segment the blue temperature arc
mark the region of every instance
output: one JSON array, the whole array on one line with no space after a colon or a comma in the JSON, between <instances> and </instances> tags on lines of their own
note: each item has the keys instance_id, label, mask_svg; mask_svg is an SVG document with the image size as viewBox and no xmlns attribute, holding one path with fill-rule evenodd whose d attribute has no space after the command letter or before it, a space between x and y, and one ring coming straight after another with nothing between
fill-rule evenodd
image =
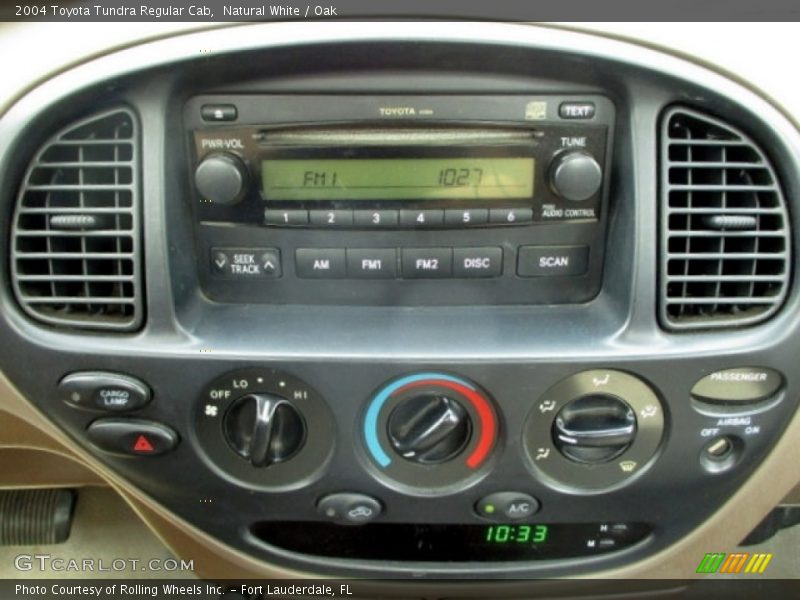
<instances>
[{"instance_id":1,"label":"blue temperature arc","mask_svg":"<svg viewBox=\"0 0 800 600\"><path fill-rule=\"evenodd\" d=\"M431 372L429 373L420 373L408 376L395 381L381 390L372 401L367 412L364 423L364 435L368 449L378 464L385 468L391 464L391 458L381 447L378 437L378 416L384 404L393 393L404 386L424 380L445 380L460 384L474 391L475 387L463 380L440 373Z\"/></svg>"}]
</instances>

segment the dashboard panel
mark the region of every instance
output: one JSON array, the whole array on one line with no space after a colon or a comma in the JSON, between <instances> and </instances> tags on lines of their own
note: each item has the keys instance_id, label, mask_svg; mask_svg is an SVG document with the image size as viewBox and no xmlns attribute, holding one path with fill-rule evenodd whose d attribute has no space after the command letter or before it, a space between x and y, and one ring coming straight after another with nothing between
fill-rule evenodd
<instances>
[{"instance_id":1,"label":"dashboard panel","mask_svg":"<svg viewBox=\"0 0 800 600\"><path fill-rule=\"evenodd\" d=\"M448 36L320 35L319 39L260 38L264 26L245 26L235 42L216 32L195 35L218 49L200 57L183 55L173 39L154 43L160 57L139 61L136 47L65 73L20 99L0 122L6 231L2 366L12 383L81 448L181 521L262 564L323 574L441 578L529 577L597 574L652 558L686 540L754 477L796 413L796 312L793 199L796 188L798 133L779 111L747 88L688 62L583 34L513 25L486 26L476 39L453 30ZM432 198L384 197L383 184L335 198L320 192L319 177L367 176L382 159L378 180L415 168L400 184L422 178L428 160L440 182ZM481 197L473 177L496 155L530 167L533 182L524 198ZM299 200L270 201L268 163L290 157L301 162L285 171L311 193ZM458 196L446 198L448 168L469 170ZM379 557L358 546L365 535L387 540ZM546 215L578 206L575 218L547 220ZM574 160L579 161L576 179L559 176ZM393 276L357 277L359 266ZM322 537L321 543L303 546L308 530ZM355 225L374 221L389 218L387 228ZM472 276L468 264L493 271Z\"/></svg>"}]
</instances>

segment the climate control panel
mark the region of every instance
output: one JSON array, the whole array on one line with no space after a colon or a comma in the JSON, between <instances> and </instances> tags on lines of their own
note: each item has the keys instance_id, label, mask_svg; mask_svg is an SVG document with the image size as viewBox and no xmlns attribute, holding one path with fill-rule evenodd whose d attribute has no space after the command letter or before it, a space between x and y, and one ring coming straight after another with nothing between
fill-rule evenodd
<instances>
[{"instance_id":1,"label":"climate control panel","mask_svg":"<svg viewBox=\"0 0 800 600\"><path fill-rule=\"evenodd\" d=\"M329 363L321 361L228 369L194 389L187 426L181 420L186 404L172 403L157 379L95 369L66 373L60 384L61 409L82 423L80 429L96 450L181 515L216 536L247 551L324 572L339 560L334 571L358 573L373 560L393 560L400 574L407 567L427 569L499 561L535 572L554 573L567 558L589 557L613 564L617 557L668 542L666 535L683 535L669 501L678 492L690 502L681 523L697 522L726 499L759 461L795 404L787 399L785 378L779 370L736 365L702 370L682 383L683 398L663 373L648 368L572 368L523 365L423 365L406 369L391 365ZM382 535L377 555L355 540ZM153 481L170 481L170 487L147 487Z\"/></svg>"}]
</instances>

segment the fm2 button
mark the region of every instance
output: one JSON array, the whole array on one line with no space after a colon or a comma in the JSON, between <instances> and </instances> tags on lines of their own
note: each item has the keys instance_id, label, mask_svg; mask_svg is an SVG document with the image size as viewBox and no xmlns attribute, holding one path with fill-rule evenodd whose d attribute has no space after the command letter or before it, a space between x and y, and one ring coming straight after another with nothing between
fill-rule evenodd
<instances>
[{"instance_id":1,"label":"fm2 button","mask_svg":"<svg viewBox=\"0 0 800 600\"><path fill-rule=\"evenodd\" d=\"M323 497L317 504L318 513L327 519L341 524L360 525L371 521L380 515L382 511L381 504L375 499L367 495L355 493L337 493Z\"/></svg>"},{"instance_id":2,"label":"fm2 button","mask_svg":"<svg viewBox=\"0 0 800 600\"><path fill-rule=\"evenodd\" d=\"M148 386L139 380L126 375L97 371L71 373L65 377L58 383L58 388L64 402L73 407L96 411L126 412L142 408L151 401L151 392Z\"/></svg>"},{"instance_id":3,"label":"fm2 button","mask_svg":"<svg viewBox=\"0 0 800 600\"><path fill-rule=\"evenodd\" d=\"M513 492L496 492L485 497L478 502L476 506L477 513L482 517L496 521L509 521L525 519L536 513L540 507L538 500L528 494Z\"/></svg>"}]
</instances>

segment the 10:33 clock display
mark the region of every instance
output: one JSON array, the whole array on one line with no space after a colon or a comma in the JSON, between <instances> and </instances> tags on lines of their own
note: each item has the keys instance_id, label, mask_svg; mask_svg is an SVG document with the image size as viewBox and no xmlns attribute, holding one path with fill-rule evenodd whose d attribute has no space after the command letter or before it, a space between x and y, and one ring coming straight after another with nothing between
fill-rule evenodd
<instances>
[{"instance_id":1,"label":"10:33 clock display","mask_svg":"<svg viewBox=\"0 0 800 600\"><path fill-rule=\"evenodd\" d=\"M496 544L529 543L533 544L546 543L548 535L548 525L495 525L487 528L484 538L486 542Z\"/></svg>"}]
</instances>

